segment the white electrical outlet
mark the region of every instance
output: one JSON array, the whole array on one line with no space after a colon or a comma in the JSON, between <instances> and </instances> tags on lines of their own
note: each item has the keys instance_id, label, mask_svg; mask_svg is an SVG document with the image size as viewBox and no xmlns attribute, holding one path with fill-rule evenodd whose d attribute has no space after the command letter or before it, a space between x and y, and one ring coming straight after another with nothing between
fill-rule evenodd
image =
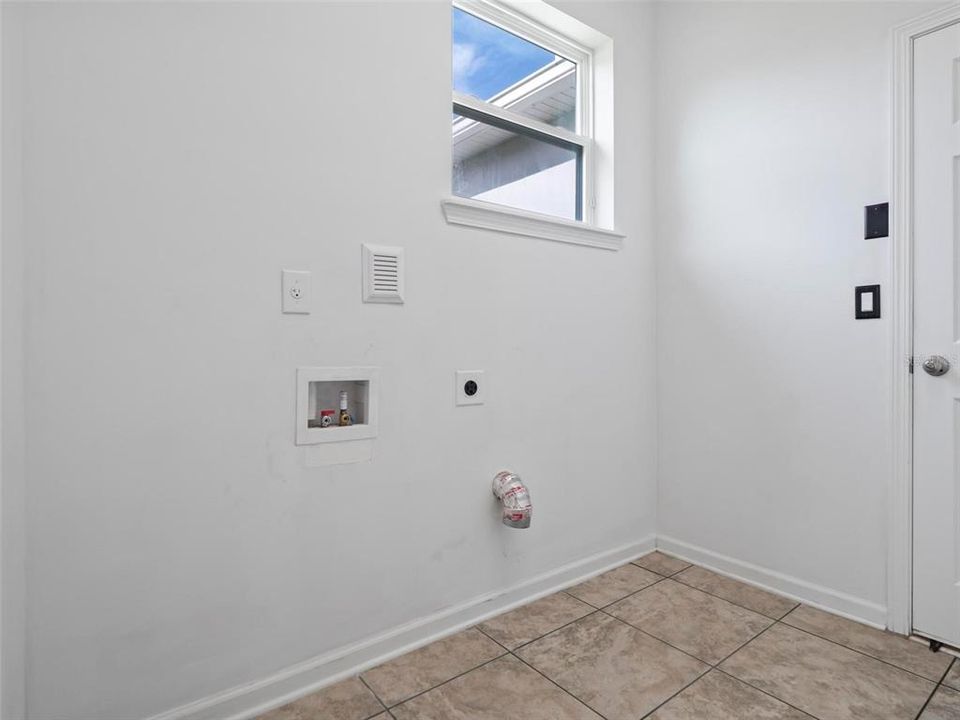
<instances>
[{"instance_id":1,"label":"white electrical outlet","mask_svg":"<svg viewBox=\"0 0 960 720\"><path fill-rule=\"evenodd\" d=\"M312 273L305 271L282 270L282 313L309 314L311 310L312 290Z\"/></svg>"},{"instance_id":2,"label":"white electrical outlet","mask_svg":"<svg viewBox=\"0 0 960 720\"><path fill-rule=\"evenodd\" d=\"M460 406L467 405L484 405L485 389L484 371L480 370L473 370L471 371L456 371L456 405Z\"/></svg>"}]
</instances>

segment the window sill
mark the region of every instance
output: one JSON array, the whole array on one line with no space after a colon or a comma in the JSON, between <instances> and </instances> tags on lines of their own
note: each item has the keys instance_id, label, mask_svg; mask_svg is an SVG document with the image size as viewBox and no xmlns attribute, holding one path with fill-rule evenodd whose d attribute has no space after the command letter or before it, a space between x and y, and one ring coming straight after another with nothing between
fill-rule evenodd
<instances>
[{"instance_id":1,"label":"window sill","mask_svg":"<svg viewBox=\"0 0 960 720\"><path fill-rule=\"evenodd\" d=\"M492 230L518 235L612 250L621 250L625 235L575 221L565 220L482 201L456 197L444 198L441 203L447 223Z\"/></svg>"}]
</instances>

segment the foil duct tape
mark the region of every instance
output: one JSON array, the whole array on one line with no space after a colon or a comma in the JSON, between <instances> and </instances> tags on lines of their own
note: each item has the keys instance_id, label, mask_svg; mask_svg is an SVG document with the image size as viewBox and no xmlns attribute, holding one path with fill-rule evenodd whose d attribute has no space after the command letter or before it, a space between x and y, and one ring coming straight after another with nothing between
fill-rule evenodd
<instances>
[{"instance_id":1,"label":"foil duct tape","mask_svg":"<svg viewBox=\"0 0 960 720\"><path fill-rule=\"evenodd\" d=\"M502 522L509 527L524 529L530 527L532 512L532 505L529 491L518 475L510 471L500 471L493 480L493 494L500 501L502 512Z\"/></svg>"}]
</instances>

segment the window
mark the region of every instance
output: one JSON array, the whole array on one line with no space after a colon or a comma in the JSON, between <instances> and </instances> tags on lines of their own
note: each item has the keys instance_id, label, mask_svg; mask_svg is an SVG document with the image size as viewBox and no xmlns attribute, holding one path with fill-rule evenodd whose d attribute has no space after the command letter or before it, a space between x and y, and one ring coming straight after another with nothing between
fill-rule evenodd
<instances>
[{"instance_id":1,"label":"window","mask_svg":"<svg viewBox=\"0 0 960 720\"><path fill-rule=\"evenodd\" d=\"M455 3L452 22L453 105L452 140L453 149L452 190L455 196L481 200L569 220L584 221L588 179L585 168L590 153L589 110L579 80L590 73L590 53L566 41L551 37L534 25L489 3ZM491 21L491 15L499 15L501 25Z\"/></svg>"},{"instance_id":2,"label":"window","mask_svg":"<svg viewBox=\"0 0 960 720\"><path fill-rule=\"evenodd\" d=\"M551 218L597 230L594 119L594 49L493 0L454 0L452 11L452 194L468 203L448 202L486 213L513 209L512 217ZM546 12L587 29L595 37L607 39L541 2ZM482 226L495 227L489 215ZM457 222L446 205L448 221Z\"/></svg>"}]
</instances>

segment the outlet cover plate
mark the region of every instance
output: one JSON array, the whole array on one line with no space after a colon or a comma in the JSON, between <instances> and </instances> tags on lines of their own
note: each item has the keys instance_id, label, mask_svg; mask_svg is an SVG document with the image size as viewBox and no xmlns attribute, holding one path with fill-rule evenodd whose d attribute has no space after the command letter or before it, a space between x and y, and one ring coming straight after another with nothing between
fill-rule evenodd
<instances>
[{"instance_id":1,"label":"outlet cover plate","mask_svg":"<svg viewBox=\"0 0 960 720\"><path fill-rule=\"evenodd\" d=\"M456 383L455 390L456 406L479 405L485 404L485 391L486 391L484 374L484 370L465 370L456 372Z\"/></svg>"},{"instance_id":2,"label":"outlet cover plate","mask_svg":"<svg viewBox=\"0 0 960 720\"><path fill-rule=\"evenodd\" d=\"M282 270L282 312L293 314L307 314L311 313L312 291L312 273L307 271Z\"/></svg>"}]
</instances>

